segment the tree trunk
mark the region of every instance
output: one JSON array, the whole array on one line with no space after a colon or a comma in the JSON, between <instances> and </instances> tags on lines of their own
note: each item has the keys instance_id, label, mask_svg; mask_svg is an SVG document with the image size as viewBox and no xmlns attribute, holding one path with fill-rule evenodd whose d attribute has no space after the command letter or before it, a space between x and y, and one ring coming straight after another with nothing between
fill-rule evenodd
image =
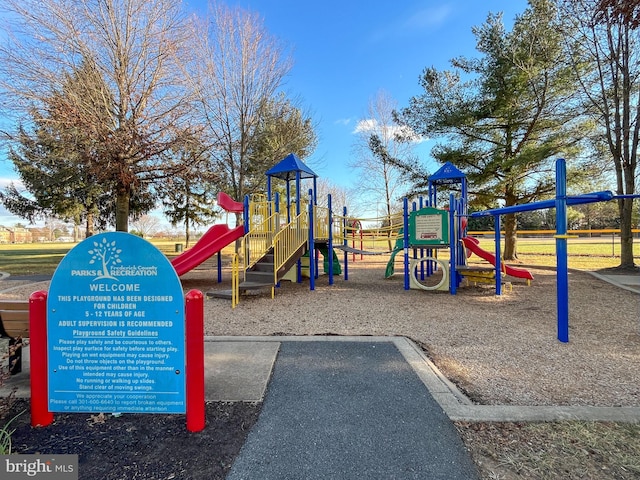
<instances>
[{"instance_id":1,"label":"tree trunk","mask_svg":"<svg viewBox=\"0 0 640 480\"><path fill-rule=\"evenodd\" d=\"M634 268L633 247L632 216L633 199L629 198L619 199L620 222L621 248L621 259L620 268Z\"/></svg>"},{"instance_id":2,"label":"tree trunk","mask_svg":"<svg viewBox=\"0 0 640 480\"><path fill-rule=\"evenodd\" d=\"M517 221L515 214L511 213L504 216L505 245L503 255L504 260L517 260Z\"/></svg>"},{"instance_id":3,"label":"tree trunk","mask_svg":"<svg viewBox=\"0 0 640 480\"><path fill-rule=\"evenodd\" d=\"M88 238L95 234L94 225L94 215L95 214L88 212L86 216L85 238Z\"/></svg>"},{"instance_id":4,"label":"tree trunk","mask_svg":"<svg viewBox=\"0 0 640 480\"><path fill-rule=\"evenodd\" d=\"M119 188L117 192L116 203L116 212L115 217L116 223L116 231L128 232L129 207L130 199L130 194L128 190L124 188Z\"/></svg>"},{"instance_id":5,"label":"tree trunk","mask_svg":"<svg viewBox=\"0 0 640 480\"><path fill-rule=\"evenodd\" d=\"M188 248L190 243L190 225L189 216L187 215L185 219L185 248Z\"/></svg>"}]
</instances>

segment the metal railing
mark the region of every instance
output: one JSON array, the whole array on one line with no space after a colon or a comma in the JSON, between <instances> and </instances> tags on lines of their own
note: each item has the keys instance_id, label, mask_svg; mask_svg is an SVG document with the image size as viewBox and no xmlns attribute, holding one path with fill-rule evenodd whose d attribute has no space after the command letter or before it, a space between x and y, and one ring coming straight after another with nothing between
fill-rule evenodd
<instances>
[{"instance_id":1,"label":"metal railing","mask_svg":"<svg viewBox=\"0 0 640 480\"><path fill-rule=\"evenodd\" d=\"M330 213L328 207L323 207L315 206L313 212L314 210L314 239L320 239L325 240L329 238L329 221Z\"/></svg>"},{"instance_id":2,"label":"metal railing","mask_svg":"<svg viewBox=\"0 0 640 480\"><path fill-rule=\"evenodd\" d=\"M274 284L278 282L277 273L309 240L309 214L306 209L287 224L281 225L282 218L286 218L286 212L268 214L274 207L273 202L268 202L259 197L251 201L249 206L251 229L244 237L242 248L245 272L256 264L268 251L273 250L274 260ZM313 216L314 228L314 239L329 239L329 210L325 207L315 207Z\"/></svg>"},{"instance_id":3,"label":"metal railing","mask_svg":"<svg viewBox=\"0 0 640 480\"><path fill-rule=\"evenodd\" d=\"M274 242L274 237L279 230L280 215L276 213L263 219L259 222L244 236L243 244L244 260L244 266L245 270L251 267L270 250Z\"/></svg>"},{"instance_id":4,"label":"metal railing","mask_svg":"<svg viewBox=\"0 0 640 480\"><path fill-rule=\"evenodd\" d=\"M307 243L309 235L309 216L307 212L303 212L278 231L273 238L274 268L274 284L278 282L277 274L278 270L283 267L302 246Z\"/></svg>"}]
</instances>

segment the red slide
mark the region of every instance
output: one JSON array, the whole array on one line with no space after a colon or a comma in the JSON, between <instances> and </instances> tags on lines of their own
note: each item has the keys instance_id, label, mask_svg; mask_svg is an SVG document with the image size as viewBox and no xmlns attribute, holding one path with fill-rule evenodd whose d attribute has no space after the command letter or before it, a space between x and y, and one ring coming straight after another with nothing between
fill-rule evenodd
<instances>
[{"instance_id":1,"label":"red slide","mask_svg":"<svg viewBox=\"0 0 640 480\"><path fill-rule=\"evenodd\" d=\"M212 227L190 248L180 255L173 258L171 262L177 273L180 276L196 267L231 243L240 238L244 235L244 225L230 229L226 224L219 224Z\"/></svg>"},{"instance_id":2,"label":"red slide","mask_svg":"<svg viewBox=\"0 0 640 480\"><path fill-rule=\"evenodd\" d=\"M244 211L244 207L243 203L234 201L230 196L223 192L219 192L217 199L218 206L219 206L228 212L233 213L241 213Z\"/></svg>"},{"instance_id":3,"label":"red slide","mask_svg":"<svg viewBox=\"0 0 640 480\"><path fill-rule=\"evenodd\" d=\"M468 250L495 266L495 255L485 250L480 247L477 239L473 237L462 237L462 241ZM512 267L503 264L506 274L519 278L525 278L523 279L533 280L533 275L528 270L520 268Z\"/></svg>"},{"instance_id":4,"label":"red slide","mask_svg":"<svg viewBox=\"0 0 640 480\"><path fill-rule=\"evenodd\" d=\"M177 273L180 276L196 267L231 243L240 238L244 235L244 226L240 226L230 229L225 223L211 227L198 241L195 245L180 255L173 258L171 262ZM243 213L244 205L240 202L236 202L228 195L221 191L218 195L218 205L225 210L231 213Z\"/></svg>"}]
</instances>

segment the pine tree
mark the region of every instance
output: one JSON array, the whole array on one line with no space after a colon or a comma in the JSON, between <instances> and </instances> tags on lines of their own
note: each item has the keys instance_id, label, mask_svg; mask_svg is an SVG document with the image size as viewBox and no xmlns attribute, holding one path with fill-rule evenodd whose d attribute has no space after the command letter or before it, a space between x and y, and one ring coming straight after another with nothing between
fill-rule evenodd
<instances>
[{"instance_id":1,"label":"pine tree","mask_svg":"<svg viewBox=\"0 0 640 480\"><path fill-rule=\"evenodd\" d=\"M575 120L573 95L577 89L572 82L571 67L562 59L560 31L554 23L555 13L552 1L535 0L523 14L517 17L512 32L506 32L500 15L489 14L486 24L473 30L477 40L477 49L482 56L478 59L457 58L452 61L453 71L438 71L433 68L426 68L420 81L425 93L410 100L410 105L399 114L399 120L421 135L442 140L433 149L432 154L441 164L449 161L467 174L472 196L476 201L490 204L499 199L505 207L537 200L553 191L553 160L560 155L573 156L587 126ZM504 259L517 259L516 216L511 214L504 217L505 240Z\"/></svg>"}]
</instances>

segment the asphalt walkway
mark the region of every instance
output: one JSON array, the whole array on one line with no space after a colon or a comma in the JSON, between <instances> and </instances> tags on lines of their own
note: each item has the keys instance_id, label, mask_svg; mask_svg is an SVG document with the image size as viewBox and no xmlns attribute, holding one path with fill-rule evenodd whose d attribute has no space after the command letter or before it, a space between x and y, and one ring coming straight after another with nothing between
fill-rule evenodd
<instances>
[{"instance_id":1,"label":"asphalt walkway","mask_svg":"<svg viewBox=\"0 0 640 480\"><path fill-rule=\"evenodd\" d=\"M289 479L394 479L477 479L475 466L448 418L394 345L389 342L308 342L286 341L281 343L280 350L267 391L260 416L227 478L231 480L250 479L272 480Z\"/></svg>"}]
</instances>

